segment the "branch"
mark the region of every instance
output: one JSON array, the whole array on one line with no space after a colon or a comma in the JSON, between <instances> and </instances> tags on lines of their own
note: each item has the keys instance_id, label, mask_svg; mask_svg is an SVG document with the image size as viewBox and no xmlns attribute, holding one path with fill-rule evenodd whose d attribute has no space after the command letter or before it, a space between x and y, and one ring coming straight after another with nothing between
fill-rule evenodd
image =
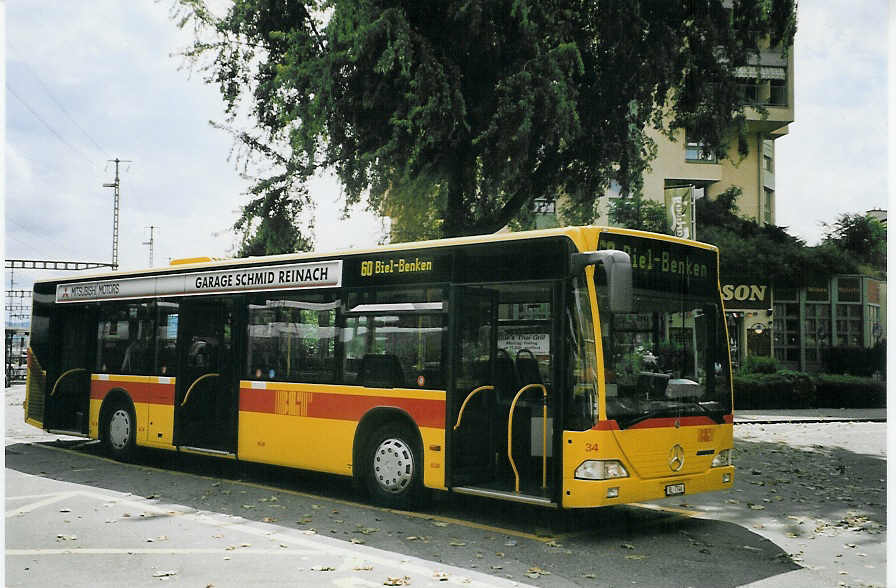
<instances>
[{"instance_id":1,"label":"branch","mask_svg":"<svg viewBox=\"0 0 896 588\"><path fill-rule=\"evenodd\" d=\"M488 234L496 232L508 224L528 202L544 192L549 184L548 178L552 178L554 174L546 171L546 168L554 168L559 160L556 153L549 158L545 159L532 173L533 185L530 189L520 188L503 206L493 220L484 220L475 224L469 234Z\"/></svg>"}]
</instances>

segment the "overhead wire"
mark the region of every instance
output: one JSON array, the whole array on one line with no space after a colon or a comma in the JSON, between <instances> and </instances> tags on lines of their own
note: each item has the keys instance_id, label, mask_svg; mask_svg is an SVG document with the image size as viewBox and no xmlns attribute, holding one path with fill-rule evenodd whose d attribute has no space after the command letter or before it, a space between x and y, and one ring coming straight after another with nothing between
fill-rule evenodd
<instances>
[{"instance_id":1,"label":"overhead wire","mask_svg":"<svg viewBox=\"0 0 896 588\"><path fill-rule=\"evenodd\" d=\"M61 102L56 99L54 95L50 90L48 86L27 62L20 61L38 82L45 92L54 103L79 130L88 138L99 151L108 156L106 150L81 126L70 112L65 108ZM8 45L17 51L16 46L7 40Z\"/></svg>"},{"instance_id":2,"label":"overhead wire","mask_svg":"<svg viewBox=\"0 0 896 588\"><path fill-rule=\"evenodd\" d=\"M7 90L39 121L60 141L83 158L95 168L97 167L95 162L81 150L69 142L60 134L45 120L11 87L7 80L6 85Z\"/></svg>"}]
</instances>

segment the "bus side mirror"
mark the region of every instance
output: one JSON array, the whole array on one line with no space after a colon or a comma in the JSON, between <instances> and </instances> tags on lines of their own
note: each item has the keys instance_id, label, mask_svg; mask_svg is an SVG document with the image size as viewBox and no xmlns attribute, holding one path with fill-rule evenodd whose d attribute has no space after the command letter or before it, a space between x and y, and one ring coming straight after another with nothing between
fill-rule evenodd
<instances>
[{"instance_id":1,"label":"bus side mirror","mask_svg":"<svg viewBox=\"0 0 896 588\"><path fill-rule=\"evenodd\" d=\"M632 270L630 257L627 253L617 250L603 250L591 252L575 253L571 254L570 267L573 275L578 275L586 266L602 263L606 271L609 295L609 309L611 313L630 313L632 309Z\"/></svg>"}]
</instances>

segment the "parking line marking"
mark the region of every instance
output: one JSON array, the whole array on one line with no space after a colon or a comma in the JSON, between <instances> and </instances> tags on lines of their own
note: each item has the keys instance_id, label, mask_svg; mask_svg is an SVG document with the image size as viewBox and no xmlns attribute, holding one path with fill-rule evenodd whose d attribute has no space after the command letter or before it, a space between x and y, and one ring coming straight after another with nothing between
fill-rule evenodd
<instances>
[{"instance_id":1,"label":"parking line marking","mask_svg":"<svg viewBox=\"0 0 896 588\"><path fill-rule=\"evenodd\" d=\"M6 511L6 518L22 515L42 507L71 498L79 493L76 492L63 492L51 496L43 500L28 504L10 511Z\"/></svg>"},{"instance_id":2,"label":"parking line marking","mask_svg":"<svg viewBox=\"0 0 896 588\"><path fill-rule=\"evenodd\" d=\"M56 492L54 493L47 493L27 495L11 496L7 496L5 500L21 500L42 498L60 495Z\"/></svg>"},{"instance_id":3,"label":"parking line marking","mask_svg":"<svg viewBox=\"0 0 896 588\"><path fill-rule=\"evenodd\" d=\"M5 550L7 556L65 555L187 555L192 554L231 555L316 555L318 551L281 548L277 550L271 549L264 549L240 548L228 550L224 548L66 548L44 549L13 549Z\"/></svg>"}]
</instances>

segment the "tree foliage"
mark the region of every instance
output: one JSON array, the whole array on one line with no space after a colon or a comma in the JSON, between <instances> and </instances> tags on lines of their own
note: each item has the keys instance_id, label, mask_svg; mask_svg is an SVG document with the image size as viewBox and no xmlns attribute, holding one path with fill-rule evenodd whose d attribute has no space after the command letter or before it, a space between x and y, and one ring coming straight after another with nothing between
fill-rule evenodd
<instances>
[{"instance_id":1,"label":"tree foliage","mask_svg":"<svg viewBox=\"0 0 896 588\"><path fill-rule=\"evenodd\" d=\"M344 186L347 208L365 199L373 211L394 217L395 238L490 233L526 213L535 197L552 200L562 195L571 214L587 217L612 178L628 193L640 191L639 181L654 150L645 130L686 128L690 137L714 149L724 145L745 118L734 71L759 54L759 40L768 35L773 45L790 46L795 30L794 0L669 2L626 0L533 1L529 0L470 0L439 2L388 0L236 0L224 16L215 16L201 0L177 0L172 14L180 26L195 26L197 40L185 53L220 90L232 128L243 111L251 121L251 130L233 130L245 156L267 162L271 172L260 176L240 222L249 227L267 199L290 199L291 206L267 207L272 213L307 209L314 200L298 189L318 168L333 168ZM309 244L306 236L285 243Z\"/></svg>"},{"instance_id":2,"label":"tree foliage","mask_svg":"<svg viewBox=\"0 0 896 588\"><path fill-rule=\"evenodd\" d=\"M626 198L615 198L610 200L608 214L609 220L619 226L658 233L670 234L666 207L664 203L644 198L638 193Z\"/></svg>"},{"instance_id":3,"label":"tree foliage","mask_svg":"<svg viewBox=\"0 0 896 588\"><path fill-rule=\"evenodd\" d=\"M802 240L789 234L785 228L773 225L760 225L756 221L738 216L736 201L741 194L741 188L733 187L713 200L706 198L698 199L696 209L699 240L717 245L720 250L720 272L723 282L749 277L761 278L765 282L781 286L799 287L829 279L836 274L861 272L857 257L833 242L825 242L815 247L810 247Z\"/></svg>"},{"instance_id":4,"label":"tree foliage","mask_svg":"<svg viewBox=\"0 0 896 588\"><path fill-rule=\"evenodd\" d=\"M830 246L840 249L856 259L866 272L878 274L885 277L887 258L886 252L887 246L887 228L876 218L867 214L856 214L842 213L832 225L825 225L826 233L823 239L823 245Z\"/></svg>"}]
</instances>

